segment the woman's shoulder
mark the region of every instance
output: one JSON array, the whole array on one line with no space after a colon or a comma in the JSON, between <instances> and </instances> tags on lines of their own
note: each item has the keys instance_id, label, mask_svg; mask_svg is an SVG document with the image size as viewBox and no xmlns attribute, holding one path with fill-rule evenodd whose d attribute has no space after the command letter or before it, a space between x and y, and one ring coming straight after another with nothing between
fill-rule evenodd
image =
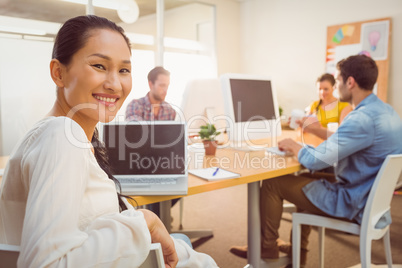
<instances>
[{"instance_id":1,"label":"woman's shoulder","mask_svg":"<svg viewBox=\"0 0 402 268\"><path fill-rule=\"evenodd\" d=\"M47 149L65 147L71 147L71 145L75 145L75 147L84 148L89 148L89 143L86 136L84 131L78 123L71 119L67 117L47 117L36 123L33 127L27 134L24 138L22 143L25 144L24 152L33 146L43 146L43 149Z\"/></svg>"},{"instance_id":2,"label":"woman's shoulder","mask_svg":"<svg viewBox=\"0 0 402 268\"><path fill-rule=\"evenodd\" d=\"M64 138L62 137L69 139L71 135L76 138L82 141L84 137L86 138L84 130L82 129L80 125L70 118L62 116L56 117L52 116L43 119L34 125L34 126L28 134L28 136L34 137L38 137L39 135L48 136L52 136L56 135L57 137Z\"/></svg>"},{"instance_id":3,"label":"woman's shoulder","mask_svg":"<svg viewBox=\"0 0 402 268\"><path fill-rule=\"evenodd\" d=\"M308 106L310 111L311 112L315 111L319 105L320 101L319 100L315 100L317 101L314 101Z\"/></svg>"},{"instance_id":4,"label":"woman's shoulder","mask_svg":"<svg viewBox=\"0 0 402 268\"><path fill-rule=\"evenodd\" d=\"M338 108L339 106L339 110L341 110L350 105L348 102L343 102L339 101Z\"/></svg>"},{"instance_id":5,"label":"woman's shoulder","mask_svg":"<svg viewBox=\"0 0 402 268\"><path fill-rule=\"evenodd\" d=\"M15 147L11 154L9 163L13 164L14 168L18 168L25 164L34 163L38 163L39 159L53 159L61 156L77 160L82 158L88 154L83 152L90 148L90 144L87 139L84 131L76 122L66 117L47 117L37 122L19 142Z\"/></svg>"}]
</instances>

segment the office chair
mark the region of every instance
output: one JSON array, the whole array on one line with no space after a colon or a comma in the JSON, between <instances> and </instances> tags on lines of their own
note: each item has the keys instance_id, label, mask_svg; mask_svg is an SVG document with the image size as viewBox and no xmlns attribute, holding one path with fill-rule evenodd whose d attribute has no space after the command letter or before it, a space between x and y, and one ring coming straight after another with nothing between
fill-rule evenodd
<instances>
[{"instance_id":1,"label":"office chair","mask_svg":"<svg viewBox=\"0 0 402 268\"><path fill-rule=\"evenodd\" d=\"M13 268L17 267L17 261L21 247L12 245L0 244L0 268ZM165 268L163 255L161 245L160 243L152 243L150 251L148 256L144 262L139 268Z\"/></svg>"},{"instance_id":2,"label":"office chair","mask_svg":"<svg viewBox=\"0 0 402 268\"><path fill-rule=\"evenodd\" d=\"M148 256L144 262L140 267L141 268L163 268L165 267L162 249L160 243L152 243L151 246L150 251Z\"/></svg>"},{"instance_id":3,"label":"office chair","mask_svg":"<svg viewBox=\"0 0 402 268\"><path fill-rule=\"evenodd\" d=\"M317 226L319 234L319 259L320 267L324 267L324 244L325 228L329 228L361 236L360 237L360 251L361 267L365 268L371 266L371 246L372 240L376 240L383 238L385 249L387 263L388 267L392 267L392 261L390 239L389 225L381 227L380 220L386 213L390 213L390 207L391 201L396 184L402 169L402 154L397 155L388 155L381 167L376 177L370 192L364 211L361 225L341 220L328 217L305 213L293 213L292 242L292 259L293 267L300 268L300 262L301 224Z\"/></svg>"},{"instance_id":4,"label":"office chair","mask_svg":"<svg viewBox=\"0 0 402 268\"><path fill-rule=\"evenodd\" d=\"M0 244L0 260L1 260L0 264L0 268L12 268L17 267L17 261L19 254L20 248L21 247L12 245Z\"/></svg>"}]
</instances>

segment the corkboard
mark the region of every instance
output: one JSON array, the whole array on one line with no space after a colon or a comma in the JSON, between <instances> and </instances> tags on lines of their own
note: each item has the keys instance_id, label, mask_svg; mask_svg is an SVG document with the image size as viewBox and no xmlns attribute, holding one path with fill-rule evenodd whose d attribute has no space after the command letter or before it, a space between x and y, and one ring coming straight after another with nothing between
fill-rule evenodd
<instances>
[{"instance_id":1,"label":"corkboard","mask_svg":"<svg viewBox=\"0 0 402 268\"><path fill-rule=\"evenodd\" d=\"M335 68L336 62L341 54L347 56L360 53L369 53L376 62L379 70L379 74L377 82L377 96L386 103L387 99L387 94L389 70L390 49L391 41L391 18L384 18L330 26L327 29L327 55L326 59L327 67L327 72L333 73ZM380 30L372 30L377 28ZM378 47L374 45L378 43ZM344 51L343 54L339 51ZM377 31L377 33L371 33Z\"/></svg>"}]
</instances>

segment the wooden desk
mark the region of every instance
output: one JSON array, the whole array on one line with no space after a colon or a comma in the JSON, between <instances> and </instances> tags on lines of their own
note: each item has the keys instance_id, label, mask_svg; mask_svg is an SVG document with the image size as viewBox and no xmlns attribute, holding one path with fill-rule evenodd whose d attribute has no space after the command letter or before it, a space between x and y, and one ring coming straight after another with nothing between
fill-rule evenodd
<instances>
[{"instance_id":1,"label":"wooden desk","mask_svg":"<svg viewBox=\"0 0 402 268\"><path fill-rule=\"evenodd\" d=\"M248 183L248 246L249 250L248 255L248 263L255 268L270 266L271 265L261 260L261 233L259 205L260 181L300 171L302 167L295 157L283 157L276 155L266 153L265 150L255 151L239 151L229 148L217 149L216 156L205 156L201 153L201 157L195 152L190 152L189 168L197 168L218 167L241 174L239 178L210 182L189 174L188 179L188 195L192 195ZM256 141L256 144L270 144L270 146L276 146L278 140L286 138L292 138L307 144L317 145L323 141L309 134L302 135L297 131L283 131L281 137L270 140L264 140ZM133 196L139 205L142 205L169 200L184 196ZM161 219L170 232L170 202L161 202Z\"/></svg>"},{"instance_id":2,"label":"wooden desk","mask_svg":"<svg viewBox=\"0 0 402 268\"><path fill-rule=\"evenodd\" d=\"M242 174L240 178L210 182L189 174L188 179L188 192L187 196L229 187L258 181L292 173L300 170L301 166L295 157L290 157L270 156L263 151L237 151L228 147L224 149L218 149L215 156L205 156L201 159L193 152L189 152L190 164L189 169L196 168L219 167L237 173ZM278 141L287 138L291 138L303 143L316 146L322 142L322 140L308 133L300 134L299 130L295 131L284 130L280 137L270 140L263 140L253 141L257 144L273 144L270 146L276 146ZM165 201L177 198L184 197L179 195L166 196L132 196L138 204L138 206ZM258 165L259 160L261 164L270 161L273 163L270 167ZM248 162L241 166L242 161L248 160L255 160L254 166ZM202 161L202 163L194 163L197 159ZM240 164L235 166L236 162ZM281 166L282 162L285 166Z\"/></svg>"},{"instance_id":3,"label":"wooden desk","mask_svg":"<svg viewBox=\"0 0 402 268\"><path fill-rule=\"evenodd\" d=\"M214 167L218 167L241 174L241 177L233 179L209 182L191 174L188 175L188 194L184 196L187 196L212 191L229 187L263 180L299 171L302 167L294 157L285 157L275 156L267 154L263 151L247 152L242 152L229 149L218 149L216 156L204 156L204 165L199 168ZM132 196L139 205L143 205L184 197L179 195L166 196ZM271 167L268 165L283 165L279 167ZM260 167L266 163L267 163L267 167ZM191 153L190 152L190 157L197 154ZM252 163L247 160L255 161ZM226 165L228 160L230 164ZM234 162L236 166L233 165Z\"/></svg>"}]
</instances>

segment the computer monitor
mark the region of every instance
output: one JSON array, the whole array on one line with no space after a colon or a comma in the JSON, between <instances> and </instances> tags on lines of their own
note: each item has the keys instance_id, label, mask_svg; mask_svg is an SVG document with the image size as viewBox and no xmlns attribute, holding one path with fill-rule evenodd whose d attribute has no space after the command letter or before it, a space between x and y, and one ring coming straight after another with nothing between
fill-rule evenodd
<instances>
[{"instance_id":1,"label":"computer monitor","mask_svg":"<svg viewBox=\"0 0 402 268\"><path fill-rule=\"evenodd\" d=\"M226 127L226 123L224 107L224 102L220 82L218 78L209 78L207 79L196 79L189 81L186 85L180 109L177 114L177 118L181 121L185 121L187 124L187 131L189 135L197 135L200 130L200 126L209 123L214 124L218 131L223 133Z\"/></svg>"},{"instance_id":2,"label":"computer monitor","mask_svg":"<svg viewBox=\"0 0 402 268\"><path fill-rule=\"evenodd\" d=\"M229 136L229 140L238 144L245 143L249 145L253 144L253 140L267 138L272 138L281 135L281 127L278 104L275 90L269 77L241 74L223 74L221 78L222 89L224 98L225 108L225 112L228 119L227 132Z\"/></svg>"}]
</instances>

